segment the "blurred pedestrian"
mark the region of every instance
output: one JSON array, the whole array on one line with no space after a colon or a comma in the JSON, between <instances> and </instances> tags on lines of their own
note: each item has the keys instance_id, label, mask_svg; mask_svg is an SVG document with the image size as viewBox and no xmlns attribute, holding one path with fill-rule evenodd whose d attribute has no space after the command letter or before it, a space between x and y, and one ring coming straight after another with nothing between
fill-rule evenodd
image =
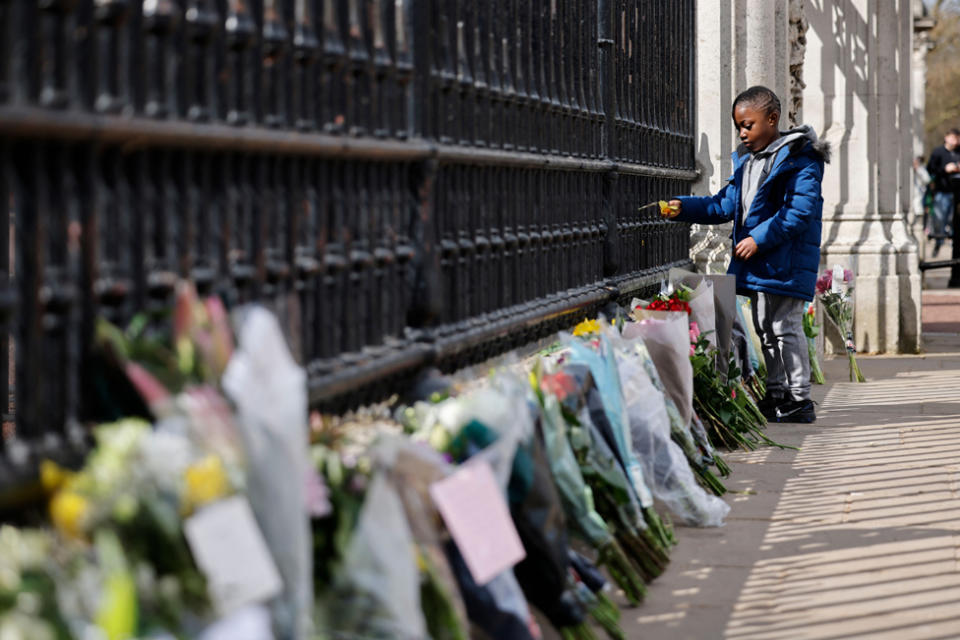
<instances>
[{"instance_id":1,"label":"blurred pedestrian","mask_svg":"<svg viewBox=\"0 0 960 640\"><path fill-rule=\"evenodd\" d=\"M929 236L935 241L933 255L937 255L945 239L952 236L954 211L957 198L957 193L960 189L960 138L960 129L952 128L945 135L944 144L933 151L927 165L927 169L933 182L934 197Z\"/></svg>"}]
</instances>

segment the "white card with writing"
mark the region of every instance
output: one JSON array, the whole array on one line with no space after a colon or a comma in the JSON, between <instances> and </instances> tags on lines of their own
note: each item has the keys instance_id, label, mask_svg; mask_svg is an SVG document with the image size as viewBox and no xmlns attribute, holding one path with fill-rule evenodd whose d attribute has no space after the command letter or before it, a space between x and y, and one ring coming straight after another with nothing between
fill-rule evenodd
<instances>
[{"instance_id":1,"label":"white card with writing","mask_svg":"<svg viewBox=\"0 0 960 640\"><path fill-rule=\"evenodd\" d=\"M477 584L484 585L504 570L508 569L525 557L524 549L512 520L505 500L498 486L490 465L485 461L463 464L456 472L430 486L430 494Z\"/></svg>"},{"instance_id":2,"label":"white card with writing","mask_svg":"<svg viewBox=\"0 0 960 640\"><path fill-rule=\"evenodd\" d=\"M225 615L247 605L265 601L279 594L284 586L246 497L234 496L208 505L184 522L185 535L196 562L207 578L209 592L218 614Z\"/></svg>"},{"instance_id":3,"label":"white card with writing","mask_svg":"<svg viewBox=\"0 0 960 640\"><path fill-rule=\"evenodd\" d=\"M833 267L832 273L831 292L836 293L843 293L844 271L844 267L838 264Z\"/></svg>"}]
</instances>

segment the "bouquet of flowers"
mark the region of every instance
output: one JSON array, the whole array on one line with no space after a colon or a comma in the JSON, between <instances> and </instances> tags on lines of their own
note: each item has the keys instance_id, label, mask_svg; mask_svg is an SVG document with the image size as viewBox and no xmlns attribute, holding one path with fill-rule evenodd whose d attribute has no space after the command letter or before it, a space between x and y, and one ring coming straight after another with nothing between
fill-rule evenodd
<instances>
[{"instance_id":1,"label":"bouquet of flowers","mask_svg":"<svg viewBox=\"0 0 960 640\"><path fill-rule=\"evenodd\" d=\"M689 288L683 287L679 287L670 294L662 293L647 304L645 308L649 310L660 311L682 311L691 314L690 297L691 292Z\"/></svg>"},{"instance_id":2,"label":"bouquet of flowers","mask_svg":"<svg viewBox=\"0 0 960 640\"><path fill-rule=\"evenodd\" d=\"M531 374L531 384L538 402L541 416L540 424L549 462L571 530L597 551L598 564L605 566L612 579L620 586L629 602L634 605L639 604L646 592L643 581L606 522L595 509L593 492L587 484L567 434L568 422L576 422L573 413L576 409L576 381L563 369L550 373L543 373L542 363L538 362Z\"/></svg>"},{"instance_id":3,"label":"bouquet of flowers","mask_svg":"<svg viewBox=\"0 0 960 640\"><path fill-rule=\"evenodd\" d=\"M853 322L852 282L853 278L852 272L837 265L831 271L827 271L818 278L816 285L816 292L826 311L827 316L835 326L844 339L850 367L850 382L866 382L855 358L856 349L852 334Z\"/></svg>"},{"instance_id":4,"label":"bouquet of flowers","mask_svg":"<svg viewBox=\"0 0 960 640\"><path fill-rule=\"evenodd\" d=\"M819 335L820 329L820 325L815 322L815 303L809 302L803 314L803 329L807 339L808 353L810 362L811 374L811 381L817 384L825 384L825 378L818 359L815 338Z\"/></svg>"},{"instance_id":5,"label":"bouquet of flowers","mask_svg":"<svg viewBox=\"0 0 960 640\"><path fill-rule=\"evenodd\" d=\"M744 376L743 385L751 394L756 401L766 396L766 381L767 371L762 352L762 346L752 321L751 301L748 297L737 295L737 303L738 327L742 332L746 358L750 360L748 368L744 362L744 368L752 371Z\"/></svg>"},{"instance_id":6,"label":"bouquet of flowers","mask_svg":"<svg viewBox=\"0 0 960 640\"><path fill-rule=\"evenodd\" d=\"M739 370L731 363L729 369L730 375L726 383L717 371L715 354L704 335L695 336L694 355L690 357L694 375L694 409L703 421L716 445L731 448L742 447L750 451L762 444L782 447L763 433L764 417L740 383L735 381L739 378Z\"/></svg>"},{"instance_id":7,"label":"bouquet of flowers","mask_svg":"<svg viewBox=\"0 0 960 640\"><path fill-rule=\"evenodd\" d=\"M58 545L51 532L47 530L19 529L9 525L0 525L0 612L0 637L17 639L28 638L39 640L68 640L71 636L68 623L61 612L57 593L58 567L53 557L69 553L63 545Z\"/></svg>"},{"instance_id":8,"label":"bouquet of flowers","mask_svg":"<svg viewBox=\"0 0 960 640\"><path fill-rule=\"evenodd\" d=\"M103 424L93 428L94 444L79 471L68 470L48 460L41 463L40 479L49 497L50 529L35 531L6 528L0 533L0 555L16 565L0 563L0 575L16 575L16 579L0 580L0 636L64 640L75 638L189 637L230 632L239 625L257 637L274 637L307 638L312 594L309 555L309 530L301 487L306 466L306 400L302 372L292 378L276 357L292 363L277 324L265 309L249 309L240 319L237 345L224 307L218 298L200 299L191 285L180 283L172 314L139 314L125 330L100 319L95 327L93 353L98 357L90 389ZM243 556L244 579L222 549ZM245 399L269 409L269 416L249 413ZM303 453L303 465L298 464L289 451ZM227 529L233 534L231 548L221 533ZM276 416L283 424L268 423Z\"/></svg>"}]
</instances>

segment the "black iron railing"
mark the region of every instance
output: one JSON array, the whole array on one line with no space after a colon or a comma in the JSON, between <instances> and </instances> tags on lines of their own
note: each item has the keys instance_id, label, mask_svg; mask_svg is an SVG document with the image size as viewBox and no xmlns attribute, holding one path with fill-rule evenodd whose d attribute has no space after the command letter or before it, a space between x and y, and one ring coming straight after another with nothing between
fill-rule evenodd
<instances>
[{"instance_id":1,"label":"black iron railing","mask_svg":"<svg viewBox=\"0 0 960 640\"><path fill-rule=\"evenodd\" d=\"M0 206L6 207L10 225L0 225L0 392L10 392L0 460L64 449L86 409L81 383L93 319L101 314L122 324L138 310L169 306L176 278L191 277L202 292L221 293L230 304L258 299L278 310L309 373L312 402L331 406L373 398L427 363L453 369L547 334L656 281L668 267L687 262L688 228L637 212L637 205L688 189L693 173L694 0L0 0Z\"/></svg>"}]
</instances>

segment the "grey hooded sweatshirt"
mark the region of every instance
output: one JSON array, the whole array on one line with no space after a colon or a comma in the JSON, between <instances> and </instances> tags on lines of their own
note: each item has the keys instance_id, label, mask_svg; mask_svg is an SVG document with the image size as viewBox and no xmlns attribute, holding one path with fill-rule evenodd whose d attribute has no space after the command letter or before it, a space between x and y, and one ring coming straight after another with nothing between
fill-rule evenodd
<instances>
[{"instance_id":1,"label":"grey hooded sweatshirt","mask_svg":"<svg viewBox=\"0 0 960 640\"><path fill-rule=\"evenodd\" d=\"M752 154L750 158L744 165L741 201L742 210L741 214L742 220L746 219L757 191L769 173L779 150L785 146L803 139L809 140L815 145L819 142L814 130L808 124L796 128L780 132L780 136L769 144L765 149Z\"/></svg>"}]
</instances>

